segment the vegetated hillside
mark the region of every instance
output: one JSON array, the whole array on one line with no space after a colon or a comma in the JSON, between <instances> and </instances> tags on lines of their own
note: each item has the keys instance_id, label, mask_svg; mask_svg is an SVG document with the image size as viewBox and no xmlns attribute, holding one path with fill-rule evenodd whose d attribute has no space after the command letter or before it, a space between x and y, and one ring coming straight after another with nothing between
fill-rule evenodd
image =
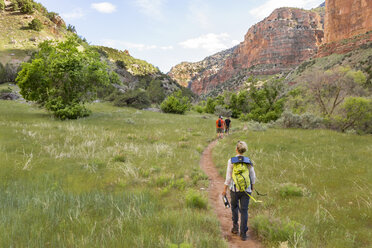
<instances>
[{"instance_id":1,"label":"vegetated hillside","mask_svg":"<svg viewBox=\"0 0 372 248\"><path fill-rule=\"evenodd\" d=\"M5 9L0 11L0 75L2 67L5 68L8 75L6 78L0 78L0 83L13 80L20 64L24 61L28 61L31 57L32 53L36 49L38 44L45 40L58 39L63 39L68 32L64 21L56 13L47 11L47 9L40 4L33 2L33 13L21 13L19 7L15 9L14 4L9 1L5 1ZM41 31L31 30L28 25L35 19L39 19L43 27Z\"/></svg>"},{"instance_id":2,"label":"vegetated hillside","mask_svg":"<svg viewBox=\"0 0 372 248\"><path fill-rule=\"evenodd\" d=\"M94 46L94 49L96 49L106 61L110 69L114 71L118 76L118 82L104 91L105 91L101 97L114 102L119 106L126 105L140 108L147 107L152 103L155 104L159 104L169 95L177 91L182 91L183 95L193 98L194 94L188 89L180 85L174 80L167 75L163 73L157 68L151 64L143 60L137 59L132 57L127 50L122 51L112 48L101 46ZM143 102L137 106L138 101Z\"/></svg>"},{"instance_id":3,"label":"vegetated hillside","mask_svg":"<svg viewBox=\"0 0 372 248\"><path fill-rule=\"evenodd\" d=\"M278 8L271 15L249 29L244 40L223 63L223 67L217 71L203 75L194 76L190 86L193 92L200 94L206 94L217 87L230 79L239 78L250 75L271 75L284 72L288 72L294 67L298 65L307 59L315 55L322 40L323 36L323 24L324 8L320 8L315 10L305 10L293 8Z\"/></svg>"},{"instance_id":4,"label":"vegetated hillside","mask_svg":"<svg viewBox=\"0 0 372 248\"><path fill-rule=\"evenodd\" d=\"M187 88L191 82L195 80L200 80L200 78L208 77L217 73L221 69L223 68L226 59L230 57L237 47L236 45L235 47L228 49L207 57L203 60L199 62L192 63L188 62L184 62L171 68L170 72L167 73L171 78L175 80L181 85Z\"/></svg>"}]
</instances>

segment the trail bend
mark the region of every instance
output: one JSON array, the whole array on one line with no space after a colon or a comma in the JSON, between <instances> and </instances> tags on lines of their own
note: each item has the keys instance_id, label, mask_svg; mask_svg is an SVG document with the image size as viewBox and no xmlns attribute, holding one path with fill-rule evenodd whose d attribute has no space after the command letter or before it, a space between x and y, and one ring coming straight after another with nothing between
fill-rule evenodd
<instances>
[{"instance_id":1,"label":"trail bend","mask_svg":"<svg viewBox=\"0 0 372 248\"><path fill-rule=\"evenodd\" d=\"M230 209L226 209L221 199L221 193L223 189L224 182L224 178L219 175L218 171L215 166L212 159L212 151L218 141L217 139L209 144L207 148L204 150L200 161L200 165L204 172L208 175L210 183L208 188L209 202L218 218L221 226L222 235L228 243L230 248L238 248L242 247L257 248L262 248L262 245L256 240L251 228L250 227L248 233L249 237L247 241L242 241L239 236L231 233L232 223L232 217Z\"/></svg>"}]
</instances>

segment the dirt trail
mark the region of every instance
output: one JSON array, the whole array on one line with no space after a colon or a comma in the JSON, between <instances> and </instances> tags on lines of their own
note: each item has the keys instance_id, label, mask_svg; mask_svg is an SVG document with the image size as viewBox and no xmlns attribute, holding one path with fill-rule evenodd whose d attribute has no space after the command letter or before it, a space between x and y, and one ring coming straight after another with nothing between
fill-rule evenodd
<instances>
[{"instance_id":1,"label":"dirt trail","mask_svg":"<svg viewBox=\"0 0 372 248\"><path fill-rule=\"evenodd\" d=\"M239 235L235 235L231 233L232 222L231 217L231 210L225 208L222 202L221 196L221 192L223 191L224 180L219 174L216 168L213 163L212 158L212 151L218 141L216 140L209 144L209 145L204 151L201 158L200 165L203 170L208 176L210 181L210 185L208 189L209 195L209 201L215 212L218 217L221 224L222 233L224 237L228 242L230 248L246 247L253 248L260 248L262 247L255 237L250 228L248 232L250 238L246 241L241 241Z\"/></svg>"}]
</instances>

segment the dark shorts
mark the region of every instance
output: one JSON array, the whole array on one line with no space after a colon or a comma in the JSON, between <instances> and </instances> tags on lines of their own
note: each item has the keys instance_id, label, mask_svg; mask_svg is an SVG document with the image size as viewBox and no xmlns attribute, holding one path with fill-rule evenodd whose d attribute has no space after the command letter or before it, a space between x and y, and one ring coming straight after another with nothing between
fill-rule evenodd
<instances>
[{"instance_id":1,"label":"dark shorts","mask_svg":"<svg viewBox=\"0 0 372 248\"><path fill-rule=\"evenodd\" d=\"M223 133L224 132L224 128L217 128L217 133Z\"/></svg>"}]
</instances>

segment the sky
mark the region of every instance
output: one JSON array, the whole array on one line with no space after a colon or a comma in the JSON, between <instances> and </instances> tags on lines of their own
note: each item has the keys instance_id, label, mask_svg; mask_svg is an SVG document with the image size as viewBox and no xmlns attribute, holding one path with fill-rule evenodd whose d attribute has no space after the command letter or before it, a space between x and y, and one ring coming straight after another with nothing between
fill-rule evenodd
<instances>
[{"instance_id":1,"label":"sky","mask_svg":"<svg viewBox=\"0 0 372 248\"><path fill-rule=\"evenodd\" d=\"M102 45L111 47L121 50L127 49L133 57L145 60L160 68L162 72L166 73L174 66L182 62L195 62L222 50L230 48L242 42L246 33L251 26L265 18L275 9L281 7L295 7L310 9L318 6L325 0L92 0L35 0L41 3L50 11L59 13L67 23L75 26L78 34L84 37L91 45Z\"/></svg>"}]
</instances>

